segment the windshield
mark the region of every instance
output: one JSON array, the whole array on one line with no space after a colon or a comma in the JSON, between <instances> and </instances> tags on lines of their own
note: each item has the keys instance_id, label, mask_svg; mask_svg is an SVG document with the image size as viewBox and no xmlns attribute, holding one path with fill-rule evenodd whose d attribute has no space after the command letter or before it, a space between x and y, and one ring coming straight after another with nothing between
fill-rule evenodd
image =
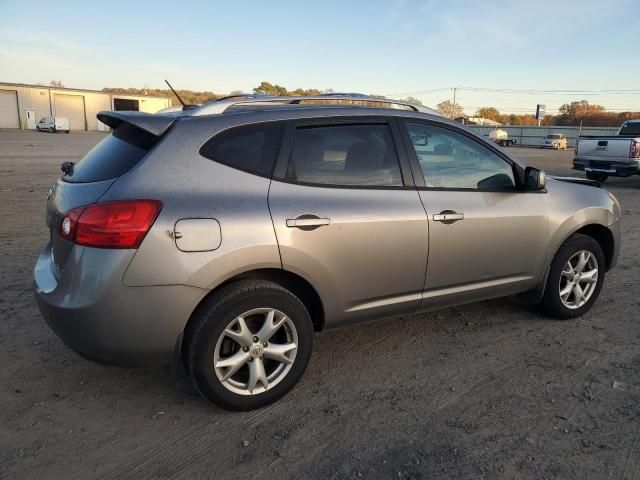
<instances>
[{"instance_id":1,"label":"windshield","mask_svg":"<svg viewBox=\"0 0 640 480\"><path fill-rule=\"evenodd\" d=\"M561 135L557 134L550 134L545 137L548 139L560 139L562 138Z\"/></svg>"},{"instance_id":2,"label":"windshield","mask_svg":"<svg viewBox=\"0 0 640 480\"><path fill-rule=\"evenodd\" d=\"M640 135L640 122L628 122L624 124L620 130L619 135Z\"/></svg>"}]
</instances>

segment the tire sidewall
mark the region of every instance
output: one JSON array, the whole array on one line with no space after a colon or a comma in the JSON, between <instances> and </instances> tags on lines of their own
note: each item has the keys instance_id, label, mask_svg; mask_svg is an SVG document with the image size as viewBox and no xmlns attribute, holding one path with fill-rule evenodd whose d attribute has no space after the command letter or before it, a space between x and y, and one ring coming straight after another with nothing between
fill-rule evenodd
<instances>
[{"instance_id":1,"label":"tire sidewall","mask_svg":"<svg viewBox=\"0 0 640 480\"><path fill-rule=\"evenodd\" d=\"M240 294L222 304L215 304L203 312L201 320L204 324L199 328L189 353L189 366L196 387L203 397L219 407L232 410L248 410L262 407L279 399L294 387L302 376L310 359L313 346L313 327L308 311L297 297L285 290L262 288L256 291L252 291L250 295ZM215 345L226 327L234 318L254 308L274 308L284 313L290 318L296 329L298 338L298 346L295 360L290 371L275 387L256 395L241 395L230 391L220 382L213 368L213 360Z\"/></svg>"},{"instance_id":2,"label":"tire sidewall","mask_svg":"<svg viewBox=\"0 0 640 480\"><path fill-rule=\"evenodd\" d=\"M590 310L597 299L604 283L606 267L606 260L602 249L597 241L590 237L583 235L574 235L565 242L556 255L551 265L545 293L545 302L548 308L555 317L562 319L566 319L578 317ZM576 309L571 309L565 306L560 297L559 287L562 270L571 257L580 250L584 250L588 251L595 256L598 266L598 279L596 283L594 291L588 301L582 306Z\"/></svg>"}]
</instances>

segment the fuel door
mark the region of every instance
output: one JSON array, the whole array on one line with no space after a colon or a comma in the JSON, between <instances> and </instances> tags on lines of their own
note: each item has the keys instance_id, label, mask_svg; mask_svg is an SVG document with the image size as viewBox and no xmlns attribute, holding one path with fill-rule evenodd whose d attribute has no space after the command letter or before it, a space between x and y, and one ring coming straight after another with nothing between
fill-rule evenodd
<instances>
[{"instance_id":1,"label":"fuel door","mask_svg":"<svg viewBox=\"0 0 640 480\"><path fill-rule=\"evenodd\" d=\"M221 230L219 222L215 219L207 218L193 218L178 220L175 225L172 234L178 249L184 252L200 252L216 250L221 245Z\"/></svg>"}]
</instances>

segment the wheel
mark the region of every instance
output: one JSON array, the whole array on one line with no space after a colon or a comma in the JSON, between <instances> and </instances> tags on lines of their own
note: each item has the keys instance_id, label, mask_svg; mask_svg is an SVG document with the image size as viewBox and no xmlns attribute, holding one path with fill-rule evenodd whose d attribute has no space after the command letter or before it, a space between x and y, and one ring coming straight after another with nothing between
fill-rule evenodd
<instances>
[{"instance_id":1,"label":"wheel","mask_svg":"<svg viewBox=\"0 0 640 480\"><path fill-rule=\"evenodd\" d=\"M247 280L228 285L216 293L197 310L185 334L184 358L187 369L195 387L205 399L222 408L233 410L249 410L259 408L278 400L294 387L304 373L312 351L313 339L313 325L307 309L295 295L273 282L258 280Z\"/></svg>"},{"instance_id":2,"label":"wheel","mask_svg":"<svg viewBox=\"0 0 640 480\"><path fill-rule=\"evenodd\" d=\"M65 133L68 134L70 133L70 130L66 130Z\"/></svg>"},{"instance_id":3,"label":"wheel","mask_svg":"<svg viewBox=\"0 0 640 480\"><path fill-rule=\"evenodd\" d=\"M591 237L580 234L574 234L560 247L551 264L542 302L542 307L550 316L560 319L566 319L578 317L589 311L595 302L603 285L605 274L605 259L603 251L598 242Z\"/></svg>"},{"instance_id":4,"label":"wheel","mask_svg":"<svg viewBox=\"0 0 640 480\"><path fill-rule=\"evenodd\" d=\"M606 173L594 172L587 171L586 173L585 171L587 179L598 181L599 183L603 183L607 180L608 176Z\"/></svg>"},{"instance_id":5,"label":"wheel","mask_svg":"<svg viewBox=\"0 0 640 480\"><path fill-rule=\"evenodd\" d=\"M41 127L37 126L36 127L37 132L40 132L40 128Z\"/></svg>"},{"instance_id":6,"label":"wheel","mask_svg":"<svg viewBox=\"0 0 640 480\"><path fill-rule=\"evenodd\" d=\"M54 127L52 127L52 133L57 133L57 129Z\"/></svg>"}]
</instances>

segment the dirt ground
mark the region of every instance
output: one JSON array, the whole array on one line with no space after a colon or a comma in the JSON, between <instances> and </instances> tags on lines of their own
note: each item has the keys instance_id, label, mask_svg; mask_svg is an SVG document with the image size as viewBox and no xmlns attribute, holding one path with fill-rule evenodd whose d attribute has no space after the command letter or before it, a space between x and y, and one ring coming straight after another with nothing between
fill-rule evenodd
<instances>
[{"instance_id":1,"label":"dirt ground","mask_svg":"<svg viewBox=\"0 0 640 480\"><path fill-rule=\"evenodd\" d=\"M128 369L93 365L67 349L41 320L31 293L32 267L48 236L44 221L45 198L64 160L77 160L104 135L93 133L54 134L0 131L0 397L0 478L179 478L425 478L640 479L640 177L612 180L605 185L618 196L623 208L623 246L618 267L608 275L599 301L585 318L565 322L548 320L512 297L391 321L381 321L322 333L316 336L315 352L303 380L285 399L265 409L248 413L230 413L212 408L192 392L177 390L163 368ZM514 148L515 155L553 174L570 174L572 153Z\"/></svg>"}]
</instances>

